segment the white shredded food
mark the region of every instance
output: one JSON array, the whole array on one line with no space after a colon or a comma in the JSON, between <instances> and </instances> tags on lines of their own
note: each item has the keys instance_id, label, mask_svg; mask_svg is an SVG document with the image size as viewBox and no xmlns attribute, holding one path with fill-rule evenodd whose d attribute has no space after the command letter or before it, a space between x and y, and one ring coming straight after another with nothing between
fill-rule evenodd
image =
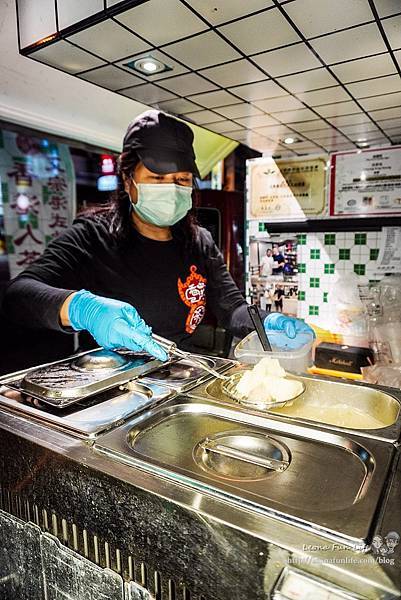
<instances>
[{"instance_id":1,"label":"white shredded food","mask_svg":"<svg viewBox=\"0 0 401 600\"><path fill-rule=\"evenodd\" d=\"M287 379L285 370L280 365L277 359L267 357L262 359L255 365L253 369L245 372L236 386L236 392L242 399L251 404L260 405L291 400L303 392L303 386L301 382L291 379Z\"/></svg>"}]
</instances>

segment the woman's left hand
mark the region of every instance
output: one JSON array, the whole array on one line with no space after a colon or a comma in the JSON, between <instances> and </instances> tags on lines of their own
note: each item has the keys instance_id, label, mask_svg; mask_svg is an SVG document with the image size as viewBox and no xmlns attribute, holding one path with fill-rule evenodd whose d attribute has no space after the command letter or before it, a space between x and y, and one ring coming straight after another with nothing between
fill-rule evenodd
<instances>
[{"instance_id":1,"label":"woman's left hand","mask_svg":"<svg viewBox=\"0 0 401 600\"><path fill-rule=\"evenodd\" d=\"M303 321L294 317L287 316L280 313L269 313L264 321L264 325L266 333L273 332L282 332L282 335L276 336L274 338L277 346L282 346L291 349L299 348L310 341L310 338L314 339L316 336L312 328Z\"/></svg>"}]
</instances>

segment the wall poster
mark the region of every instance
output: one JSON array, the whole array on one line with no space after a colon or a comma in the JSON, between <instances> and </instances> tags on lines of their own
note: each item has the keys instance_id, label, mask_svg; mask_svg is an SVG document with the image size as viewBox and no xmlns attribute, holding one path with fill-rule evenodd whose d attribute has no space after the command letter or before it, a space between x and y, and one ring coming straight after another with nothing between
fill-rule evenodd
<instances>
[{"instance_id":1,"label":"wall poster","mask_svg":"<svg viewBox=\"0 0 401 600\"><path fill-rule=\"evenodd\" d=\"M326 212L326 192L327 156L309 156L276 160L271 157L254 159L247 161L247 219L262 221L297 221L322 217Z\"/></svg>"},{"instance_id":2,"label":"wall poster","mask_svg":"<svg viewBox=\"0 0 401 600\"><path fill-rule=\"evenodd\" d=\"M10 276L15 277L40 256L50 241L62 233L72 223L75 207L75 178L73 164L67 145L50 142L46 139L0 130L0 205L3 213L6 251L8 256Z\"/></svg>"},{"instance_id":3,"label":"wall poster","mask_svg":"<svg viewBox=\"0 0 401 600\"><path fill-rule=\"evenodd\" d=\"M401 214L401 146L393 146L393 147L334 153L331 158L330 198L330 216L346 216L353 217Z\"/></svg>"}]
</instances>

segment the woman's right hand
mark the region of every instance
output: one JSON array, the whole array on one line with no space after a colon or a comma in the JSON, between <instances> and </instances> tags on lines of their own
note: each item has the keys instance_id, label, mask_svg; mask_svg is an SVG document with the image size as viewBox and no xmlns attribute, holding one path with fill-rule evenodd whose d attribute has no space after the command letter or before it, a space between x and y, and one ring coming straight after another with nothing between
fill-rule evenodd
<instances>
[{"instance_id":1,"label":"woman's right hand","mask_svg":"<svg viewBox=\"0 0 401 600\"><path fill-rule=\"evenodd\" d=\"M145 351L162 361L166 361L168 356L162 347L153 340L151 336L152 330L143 320L135 308L127 303L95 295L85 290L81 290L71 295L66 301L68 321L72 328L78 331L87 330L94 338L99 345L107 349L114 350L120 348L125 348L132 351Z\"/></svg>"}]
</instances>

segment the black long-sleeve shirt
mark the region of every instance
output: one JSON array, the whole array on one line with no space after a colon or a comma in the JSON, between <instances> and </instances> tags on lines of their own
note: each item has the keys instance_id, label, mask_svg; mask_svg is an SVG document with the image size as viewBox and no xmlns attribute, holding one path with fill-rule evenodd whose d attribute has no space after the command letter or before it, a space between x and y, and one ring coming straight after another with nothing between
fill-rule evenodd
<instances>
[{"instance_id":1,"label":"black long-sleeve shirt","mask_svg":"<svg viewBox=\"0 0 401 600\"><path fill-rule=\"evenodd\" d=\"M85 289L95 294L131 303L155 332L176 342L179 346L190 349L191 335L202 319L206 307L212 311L220 323L235 335L244 336L252 327L246 308L246 302L235 284L224 263L223 257L207 230L200 228L197 241L190 252L184 252L178 241L156 241L143 236L133 228L128 239L118 240L109 232L108 223L104 218L79 217L66 232L50 244L41 257L8 285L2 303L2 311L6 318L22 326L63 331L59 318L60 309L67 296L76 290Z\"/></svg>"}]
</instances>

